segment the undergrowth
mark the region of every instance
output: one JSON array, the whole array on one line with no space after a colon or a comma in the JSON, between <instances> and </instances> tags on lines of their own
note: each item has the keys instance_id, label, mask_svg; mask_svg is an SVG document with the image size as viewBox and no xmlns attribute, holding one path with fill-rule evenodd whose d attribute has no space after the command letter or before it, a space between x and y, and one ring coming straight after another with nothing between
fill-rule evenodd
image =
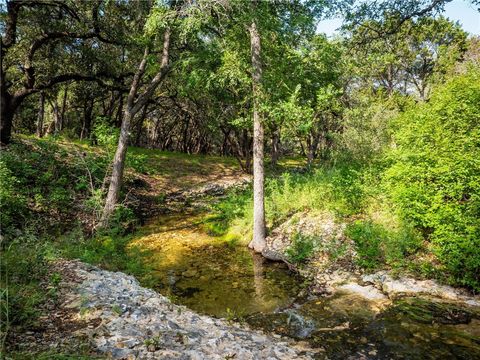
<instances>
[{"instance_id":1,"label":"undergrowth","mask_svg":"<svg viewBox=\"0 0 480 360\"><path fill-rule=\"evenodd\" d=\"M103 203L103 194L102 186L108 167L110 153L103 147L92 147L80 142L76 143L48 138L41 140L23 137L18 139L0 154L0 214L1 218L0 261L0 352L5 353L9 334L36 326L44 302L55 296L55 292L45 289L54 289L59 278L54 277L45 282L50 262L60 258L74 258L112 270L122 270L148 282L148 269L143 260L143 253L138 249L129 246L128 233L136 226L137 220L131 207L123 204L118 207L113 215L108 228L98 232L92 237L93 227L99 219Z\"/></svg>"}]
</instances>

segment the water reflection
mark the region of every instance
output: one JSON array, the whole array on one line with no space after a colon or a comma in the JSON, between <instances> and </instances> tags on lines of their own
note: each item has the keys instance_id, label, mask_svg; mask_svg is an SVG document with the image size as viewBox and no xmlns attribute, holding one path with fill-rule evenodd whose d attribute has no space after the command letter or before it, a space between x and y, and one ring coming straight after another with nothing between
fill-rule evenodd
<instances>
[{"instance_id":1,"label":"water reflection","mask_svg":"<svg viewBox=\"0 0 480 360\"><path fill-rule=\"evenodd\" d=\"M132 244L151 250L152 255L150 260L154 268L157 281L157 288L162 294L166 295L198 312L219 316L232 315L243 316L260 312L272 312L290 304L299 291L301 282L283 264L268 262L261 256L253 253L242 245L231 245L216 237L208 235L201 226L201 215L184 215L172 214L161 218L145 226Z\"/></svg>"},{"instance_id":2,"label":"water reflection","mask_svg":"<svg viewBox=\"0 0 480 360\"><path fill-rule=\"evenodd\" d=\"M251 253L245 246L233 246L207 234L200 225L201 215L174 214L162 217L144 227L134 241L135 245L150 249L152 254L150 260L156 271L157 289L162 293L198 312L221 317L235 315L243 318L254 327L309 341L313 346L324 349L318 358L342 359L480 359L480 313L461 306L414 299L397 300L391 307L386 309L379 303L367 300L351 293L340 293L328 298L312 298L301 302L292 303L299 292L301 281L279 263L266 262L262 257Z\"/></svg>"}]
</instances>

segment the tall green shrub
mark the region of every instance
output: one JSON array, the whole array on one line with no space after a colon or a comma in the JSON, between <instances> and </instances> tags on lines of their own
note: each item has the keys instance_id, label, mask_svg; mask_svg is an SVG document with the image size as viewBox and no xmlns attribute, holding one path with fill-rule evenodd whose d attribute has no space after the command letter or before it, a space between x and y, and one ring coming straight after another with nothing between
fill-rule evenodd
<instances>
[{"instance_id":1,"label":"tall green shrub","mask_svg":"<svg viewBox=\"0 0 480 360\"><path fill-rule=\"evenodd\" d=\"M465 74L455 76L435 91L430 101L413 106L397 119L395 135L395 147L390 154L392 165L385 173L390 192L402 215L417 226L431 242L434 251L455 282L480 290L480 70L472 68Z\"/></svg>"}]
</instances>

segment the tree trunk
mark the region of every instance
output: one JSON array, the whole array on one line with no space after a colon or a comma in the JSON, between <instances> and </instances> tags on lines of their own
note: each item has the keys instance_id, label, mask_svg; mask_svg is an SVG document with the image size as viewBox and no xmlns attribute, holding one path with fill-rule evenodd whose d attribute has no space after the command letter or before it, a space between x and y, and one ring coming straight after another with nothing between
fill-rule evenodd
<instances>
[{"instance_id":1,"label":"tree trunk","mask_svg":"<svg viewBox=\"0 0 480 360\"><path fill-rule=\"evenodd\" d=\"M137 95L140 85L141 79L145 72L149 50L148 48L145 49L143 58L134 76L128 96L124 113L119 140L117 148L112 165L112 172L109 187L100 225L102 227L106 225L118 201L124 169L130 129L131 121L135 115L141 108L145 106L157 87L164 79L168 71L169 66L170 30L168 27L164 33L163 48L161 60L160 70L151 81L146 88L144 92L137 97Z\"/></svg>"},{"instance_id":2,"label":"tree trunk","mask_svg":"<svg viewBox=\"0 0 480 360\"><path fill-rule=\"evenodd\" d=\"M92 127L93 102L93 99L87 99L85 100L84 109L84 119L82 128L80 136L81 139L85 139L89 137L91 133Z\"/></svg>"},{"instance_id":3,"label":"tree trunk","mask_svg":"<svg viewBox=\"0 0 480 360\"><path fill-rule=\"evenodd\" d=\"M39 106L38 119L36 132L36 136L40 138L43 136L43 126L44 120L45 100L45 95L43 91L39 93Z\"/></svg>"},{"instance_id":4,"label":"tree trunk","mask_svg":"<svg viewBox=\"0 0 480 360\"><path fill-rule=\"evenodd\" d=\"M253 106L253 121L254 125L253 146L253 172L254 208L253 231L253 239L248 246L257 252L262 252L266 245L265 234L265 220L264 197L264 130L262 121L259 110L261 91L261 87L262 71L260 53L261 49L260 38L255 20L253 21L250 28L252 66L253 72L252 76Z\"/></svg>"},{"instance_id":5,"label":"tree trunk","mask_svg":"<svg viewBox=\"0 0 480 360\"><path fill-rule=\"evenodd\" d=\"M53 118L54 116L53 124L52 128L55 135L60 131L61 126L61 122L59 109L57 97L55 96L54 100L52 104L53 112Z\"/></svg>"},{"instance_id":6,"label":"tree trunk","mask_svg":"<svg viewBox=\"0 0 480 360\"><path fill-rule=\"evenodd\" d=\"M63 130L66 124L65 119L66 105L67 101L68 87L68 82L65 86L62 104L62 108L61 109L60 114L59 131Z\"/></svg>"},{"instance_id":7,"label":"tree trunk","mask_svg":"<svg viewBox=\"0 0 480 360\"><path fill-rule=\"evenodd\" d=\"M5 78L5 74L3 68L3 44L0 37L0 108L0 144L4 144L6 145L10 143L13 118L14 111L11 100L12 100L10 95L7 91ZM14 11L17 7L13 5L10 1L7 6L10 14L6 21L13 21L14 25L16 22L12 17L16 18L18 11ZM10 26L7 26L7 35L13 37L12 33L11 23ZM9 40L13 43L13 38Z\"/></svg>"},{"instance_id":8,"label":"tree trunk","mask_svg":"<svg viewBox=\"0 0 480 360\"><path fill-rule=\"evenodd\" d=\"M2 94L0 101L0 143L6 145L10 143L11 139L12 126L15 109L12 105L9 97L4 94Z\"/></svg>"},{"instance_id":9,"label":"tree trunk","mask_svg":"<svg viewBox=\"0 0 480 360\"><path fill-rule=\"evenodd\" d=\"M185 120L183 134L183 152L188 153L188 133L190 122L190 117L187 113L185 116Z\"/></svg>"},{"instance_id":10,"label":"tree trunk","mask_svg":"<svg viewBox=\"0 0 480 360\"><path fill-rule=\"evenodd\" d=\"M140 145L141 136L143 127L143 124L146 117L147 112L148 104L144 106L143 109L141 116L138 120L137 124L136 129L135 146L139 147Z\"/></svg>"},{"instance_id":11,"label":"tree trunk","mask_svg":"<svg viewBox=\"0 0 480 360\"><path fill-rule=\"evenodd\" d=\"M129 135L130 126L132 115L131 109L127 107L125 109L120 134L120 136L112 167L112 173L110 181L109 189L104 209L104 219L107 220L114 210L118 200L122 182Z\"/></svg>"},{"instance_id":12,"label":"tree trunk","mask_svg":"<svg viewBox=\"0 0 480 360\"><path fill-rule=\"evenodd\" d=\"M280 137L278 131L279 130L274 130L272 133L271 155L271 162L272 166L276 167L279 157L279 143Z\"/></svg>"}]
</instances>

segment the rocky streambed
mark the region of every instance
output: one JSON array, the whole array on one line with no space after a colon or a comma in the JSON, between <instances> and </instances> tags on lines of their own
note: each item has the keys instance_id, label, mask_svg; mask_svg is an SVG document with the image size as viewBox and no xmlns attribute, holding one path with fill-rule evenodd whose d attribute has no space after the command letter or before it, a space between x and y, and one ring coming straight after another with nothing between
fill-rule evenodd
<instances>
[{"instance_id":1,"label":"rocky streambed","mask_svg":"<svg viewBox=\"0 0 480 360\"><path fill-rule=\"evenodd\" d=\"M247 323L253 328L289 338L301 343L306 342L317 351L313 356L320 359L480 359L480 310L478 298L462 291L427 280L421 281L408 278L394 278L387 271L367 275L350 268L345 258L353 255L346 248L342 263L322 268L318 266L325 263L320 257L304 268L292 271L282 262L270 262L248 251L244 244L231 243L208 234L202 226L200 214L178 214L172 213L154 219L139 232L131 244L150 251L150 262L155 270L152 275L156 281L155 288L174 301L200 313L216 317L224 317ZM270 253L287 262L284 251L289 243L289 232L273 232L268 241ZM322 218L319 223L334 244L349 240L337 235L337 225ZM287 227L294 231L299 227L306 227L310 220L300 219Z\"/></svg>"},{"instance_id":2,"label":"rocky streambed","mask_svg":"<svg viewBox=\"0 0 480 360\"><path fill-rule=\"evenodd\" d=\"M155 290L144 288L133 277L117 272L110 272L76 261L63 261L53 264L52 273L61 277L56 304L41 321L42 329L24 335L15 340L18 350L52 349L56 353L77 348L79 353L89 352L89 358L138 359L474 359L480 359L480 309L476 298L455 289L441 286L433 282L402 278L397 280L385 272L362 276L353 272L328 269L307 282L281 262L269 262L247 250L245 245L225 242L207 234L196 216L172 213L149 223L138 234L131 244L149 251Z\"/></svg>"},{"instance_id":3,"label":"rocky streambed","mask_svg":"<svg viewBox=\"0 0 480 360\"><path fill-rule=\"evenodd\" d=\"M51 348L55 350L78 348L79 352L102 358L125 359L471 359L480 359L480 299L459 289L440 285L433 281L394 277L385 271L369 274L360 273L351 263L355 253L342 233L344 227L325 214L312 217L302 214L291 219L271 233L265 255L278 261L266 261L264 257L252 253L242 244L211 236L202 225L202 214L183 204L185 196L180 194L171 201L173 209L147 223L132 240L131 246L148 252L147 260L152 268L153 290L144 288L132 277L122 273L105 271L76 261L62 261L53 265L52 272L60 274L62 279L56 305L42 321L44 329L19 337L17 347L21 350L36 344L40 349ZM293 234L302 232L307 235L316 234L322 241L315 257L300 268L289 263L285 251L290 246ZM202 191L198 197L201 204L204 199ZM333 262L328 260L333 252L336 256Z\"/></svg>"},{"instance_id":4,"label":"rocky streambed","mask_svg":"<svg viewBox=\"0 0 480 360\"><path fill-rule=\"evenodd\" d=\"M90 348L91 356L118 359L280 359L312 359L316 353L310 347L279 335L267 335L261 331L253 330L247 325L240 325L198 314L182 306L171 303L169 299L152 290L141 287L135 278L119 272L110 272L76 261L63 261L54 265L54 271L64 274L61 286L64 289L55 312L63 314L63 322L69 325L68 330L48 339L50 347L59 348L77 341ZM42 336L48 337L48 330Z\"/></svg>"}]
</instances>

